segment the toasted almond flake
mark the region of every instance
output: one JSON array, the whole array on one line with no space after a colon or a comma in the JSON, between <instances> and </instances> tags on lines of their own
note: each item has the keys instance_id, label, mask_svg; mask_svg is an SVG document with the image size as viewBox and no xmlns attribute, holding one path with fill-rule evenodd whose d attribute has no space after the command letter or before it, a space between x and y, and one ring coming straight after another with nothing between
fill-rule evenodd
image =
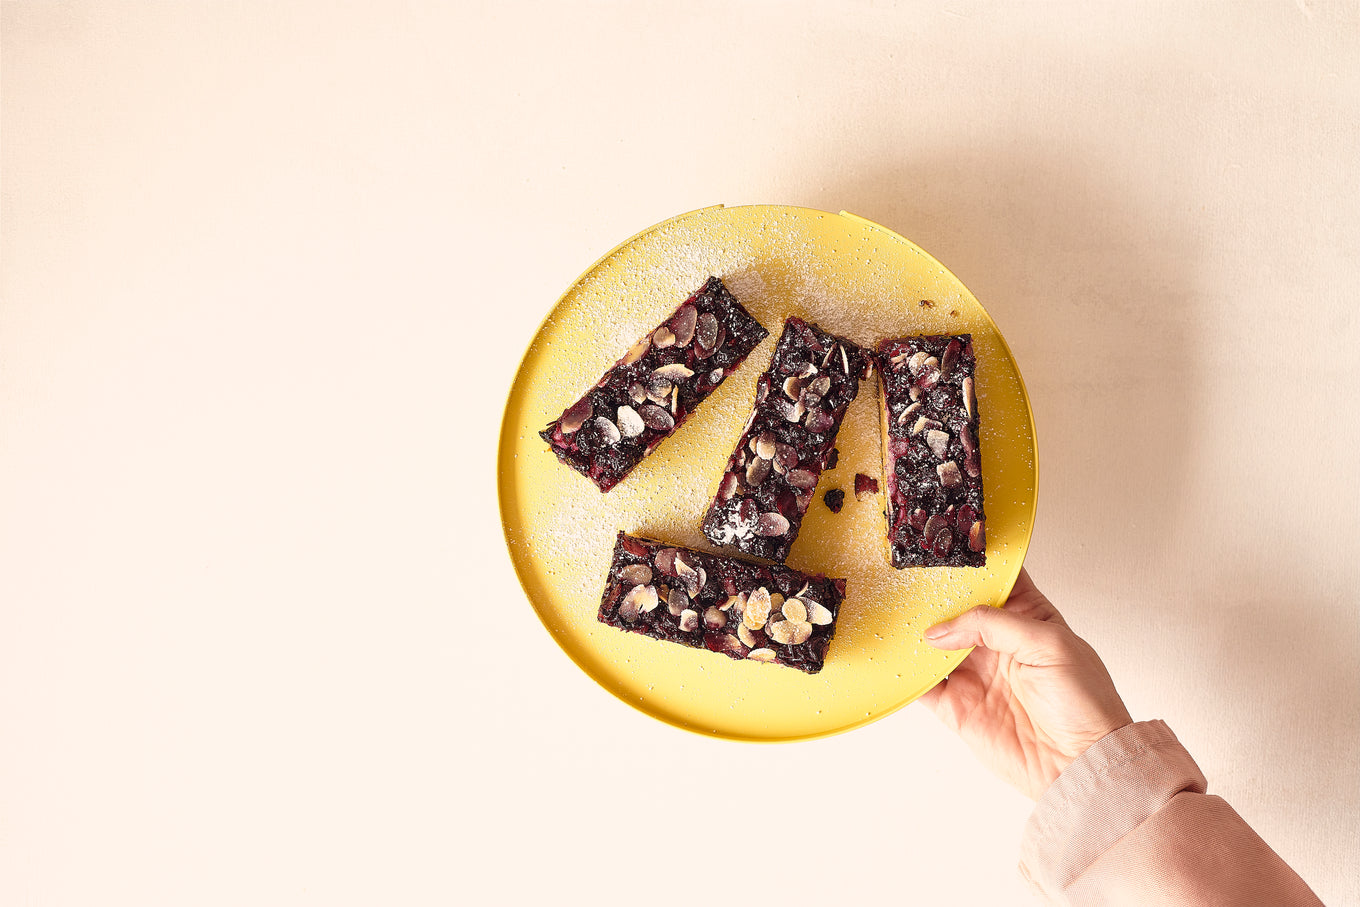
<instances>
[{"instance_id":1,"label":"toasted almond flake","mask_svg":"<svg viewBox=\"0 0 1360 907\"><path fill-rule=\"evenodd\" d=\"M743 622L750 630L758 630L765 626L771 609L770 595L766 587L760 587L749 593L743 612Z\"/></svg>"},{"instance_id":2,"label":"toasted almond flake","mask_svg":"<svg viewBox=\"0 0 1360 907\"><path fill-rule=\"evenodd\" d=\"M784 535L789 529L790 525L788 520L780 513L771 511L760 514L757 518L754 531L759 535L765 537L775 537Z\"/></svg>"},{"instance_id":3,"label":"toasted almond flake","mask_svg":"<svg viewBox=\"0 0 1360 907\"><path fill-rule=\"evenodd\" d=\"M629 622L636 620L640 612L649 612L657 606L658 599L655 587L651 585L640 585L632 588L624 598L619 610L620 617Z\"/></svg>"},{"instance_id":4,"label":"toasted almond flake","mask_svg":"<svg viewBox=\"0 0 1360 907\"><path fill-rule=\"evenodd\" d=\"M667 597L668 612L676 617L681 614L691 604L688 596L682 589L678 588L671 589Z\"/></svg>"},{"instance_id":5,"label":"toasted almond flake","mask_svg":"<svg viewBox=\"0 0 1360 907\"><path fill-rule=\"evenodd\" d=\"M741 657L745 657L746 648L740 641L739 637L729 634L723 637L722 644L722 651Z\"/></svg>"},{"instance_id":6,"label":"toasted almond flake","mask_svg":"<svg viewBox=\"0 0 1360 907\"><path fill-rule=\"evenodd\" d=\"M912 403L905 408L897 420L898 424L905 424L913 417L922 411L924 407L923 403L918 401Z\"/></svg>"},{"instance_id":7,"label":"toasted almond flake","mask_svg":"<svg viewBox=\"0 0 1360 907\"><path fill-rule=\"evenodd\" d=\"M695 347L697 359L706 360L715 354L724 344L727 337L727 333L725 327L719 326L714 340L712 346L701 345L697 342ZM702 315L701 317L701 327L702 325Z\"/></svg>"},{"instance_id":8,"label":"toasted almond flake","mask_svg":"<svg viewBox=\"0 0 1360 907\"><path fill-rule=\"evenodd\" d=\"M748 659L766 663L772 663L776 660L777 656L775 652L768 648L757 648L748 653L747 657Z\"/></svg>"},{"instance_id":9,"label":"toasted almond flake","mask_svg":"<svg viewBox=\"0 0 1360 907\"><path fill-rule=\"evenodd\" d=\"M977 407L974 389L974 380L971 376L963 379L962 386L965 411L967 417L970 421L974 419Z\"/></svg>"},{"instance_id":10,"label":"toasted almond flake","mask_svg":"<svg viewBox=\"0 0 1360 907\"><path fill-rule=\"evenodd\" d=\"M817 602L810 600L804 600L807 610L807 620L812 624L820 626L828 625L832 623L834 618L829 609Z\"/></svg>"},{"instance_id":11,"label":"toasted almond flake","mask_svg":"<svg viewBox=\"0 0 1360 907\"><path fill-rule=\"evenodd\" d=\"M953 370L958 361L961 351L961 343L957 340L951 340L944 352L940 368L942 375L947 377Z\"/></svg>"},{"instance_id":12,"label":"toasted almond flake","mask_svg":"<svg viewBox=\"0 0 1360 907\"><path fill-rule=\"evenodd\" d=\"M740 479L736 472L730 472L725 474L718 491L717 495L718 501L726 501L731 499L736 492L740 484Z\"/></svg>"},{"instance_id":13,"label":"toasted almond flake","mask_svg":"<svg viewBox=\"0 0 1360 907\"><path fill-rule=\"evenodd\" d=\"M941 423L922 415L914 424L910 432L912 436L918 435L923 431L930 429L938 429L942 427Z\"/></svg>"},{"instance_id":14,"label":"toasted almond flake","mask_svg":"<svg viewBox=\"0 0 1360 907\"><path fill-rule=\"evenodd\" d=\"M719 327L717 319L711 312L704 312L698 316L696 327L696 345L699 350L711 350L716 347Z\"/></svg>"},{"instance_id":15,"label":"toasted almond flake","mask_svg":"<svg viewBox=\"0 0 1360 907\"><path fill-rule=\"evenodd\" d=\"M588 397L580 400L565 412L559 422L559 427L563 434L569 434L578 431L584 423L591 416L593 409Z\"/></svg>"},{"instance_id":16,"label":"toasted almond flake","mask_svg":"<svg viewBox=\"0 0 1360 907\"><path fill-rule=\"evenodd\" d=\"M941 514L935 514L928 517L923 528L923 538L926 544L933 546L938 535L946 529L949 521Z\"/></svg>"},{"instance_id":17,"label":"toasted almond flake","mask_svg":"<svg viewBox=\"0 0 1360 907\"><path fill-rule=\"evenodd\" d=\"M800 622L790 622L791 634L791 643L795 645L799 645L805 642L810 638L812 631L812 625L804 620Z\"/></svg>"},{"instance_id":18,"label":"toasted almond flake","mask_svg":"<svg viewBox=\"0 0 1360 907\"><path fill-rule=\"evenodd\" d=\"M771 604L771 611L776 612L780 611L785 600L785 598L781 592L773 592L770 594Z\"/></svg>"},{"instance_id":19,"label":"toasted almond flake","mask_svg":"<svg viewBox=\"0 0 1360 907\"><path fill-rule=\"evenodd\" d=\"M602 416L598 416L593 420L595 426L608 445L617 445L621 439L621 434L618 428L612 421L607 418Z\"/></svg>"},{"instance_id":20,"label":"toasted almond flake","mask_svg":"<svg viewBox=\"0 0 1360 907\"><path fill-rule=\"evenodd\" d=\"M782 386L785 394L792 400L798 400L800 397L805 387L805 380L795 376L790 376L785 379Z\"/></svg>"},{"instance_id":21,"label":"toasted almond flake","mask_svg":"<svg viewBox=\"0 0 1360 907\"><path fill-rule=\"evenodd\" d=\"M771 460L753 457L747 466L745 475L747 486L754 488L762 484L771 472Z\"/></svg>"},{"instance_id":22,"label":"toasted almond flake","mask_svg":"<svg viewBox=\"0 0 1360 907\"><path fill-rule=\"evenodd\" d=\"M635 382L629 386L629 397L634 404L640 404L648 399L646 390L641 383Z\"/></svg>"},{"instance_id":23,"label":"toasted almond flake","mask_svg":"<svg viewBox=\"0 0 1360 907\"><path fill-rule=\"evenodd\" d=\"M716 606L710 606L704 611L703 620L705 628L711 630L717 630L723 628L726 624L728 619L726 613Z\"/></svg>"},{"instance_id":24,"label":"toasted almond flake","mask_svg":"<svg viewBox=\"0 0 1360 907\"><path fill-rule=\"evenodd\" d=\"M927 445L934 454L942 460L946 458L949 439L948 433L940 430L931 429L925 432L925 438Z\"/></svg>"},{"instance_id":25,"label":"toasted almond flake","mask_svg":"<svg viewBox=\"0 0 1360 907\"><path fill-rule=\"evenodd\" d=\"M970 454L976 450L976 444L971 431L966 424L959 429L959 437L965 452Z\"/></svg>"},{"instance_id":26,"label":"toasted almond flake","mask_svg":"<svg viewBox=\"0 0 1360 907\"><path fill-rule=\"evenodd\" d=\"M806 621L808 617L808 613L806 605L799 598L790 598L783 603L782 612L787 620L795 622L802 622Z\"/></svg>"},{"instance_id":27,"label":"toasted almond flake","mask_svg":"<svg viewBox=\"0 0 1360 907\"><path fill-rule=\"evenodd\" d=\"M946 487L952 487L962 483L962 476L956 462L951 460L937 466L937 472L942 483Z\"/></svg>"},{"instance_id":28,"label":"toasted almond flake","mask_svg":"<svg viewBox=\"0 0 1360 907\"><path fill-rule=\"evenodd\" d=\"M811 382L807 389L820 397L824 397L830 391L831 383L830 377L826 375L821 375Z\"/></svg>"},{"instance_id":29,"label":"toasted almond flake","mask_svg":"<svg viewBox=\"0 0 1360 907\"><path fill-rule=\"evenodd\" d=\"M810 433L821 434L830 431L835 425L835 417L823 410L810 410L807 415L804 425Z\"/></svg>"},{"instance_id":30,"label":"toasted almond flake","mask_svg":"<svg viewBox=\"0 0 1360 907\"><path fill-rule=\"evenodd\" d=\"M723 368L714 368L709 373L707 377L708 384L717 385L723 380L725 374Z\"/></svg>"},{"instance_id":31,"label":"toasted almond flake","mask_svg":"<svg viewBox=\"0 0 1360 907\"><path fill-rule=\"evenodd\" d=\"M844 371L846 375L851 375L851 370L847 350L843 344L840 344L839 347L841 359Z\"/></svg>"},{"instance_id":32,"label":"toasted almond flake","mask_svg":"<svg viewBox=\"0 0 1360 907\"><path fill-rule=\"evenodd\" d=\"M934 356L928 356L923 364L924 368L922 369L925 371L940 371L940 360Z\"/></svg>"},{"instance_id":33,"label":"toasted almond flake","mask_svg":"<svg viewBox=\"0 0 1360 907\"><path fill-rule=\"evenodd\" d=\"M908 369L914 375L919 375L924 371L926 360L931 357L925 351L920 351L913 354L908 361Z\"/></svg>"},{"instance_id":34,"label":"toasted almond flake","mask_svg":"<svg viewBox=\"0 0 1360 907\"><path fill-rule=\"evenodd\" d=\"M757 638L752 630L743 623L738 624L737 635L740 642L747 647L754 648L760 644L761 640Z\"/></svg>"},{"instance_id":35,"label":"toasted almond flake","mask_svg":"<svg viewBox=\"0 0 1360 907\"><path fill-rule=\"evenodd\" d=\"M678 416L679 385L675 385L673 388L670 403L670 410L673 416Z\"/></svg>"},{"instance_id":36,"label":"toasted almond flake","mask_svg":"<svg viewBox=\"0 0 1360 907\"><path fill-rule=\"evenodd\" d=\"M625 355L620 361L621 365L630 365L636 362L644 356L648 350L651 344L651 336L646 336L639 340Z\"/></svg>"},{"instance_id":37,"label":"toasted almond flake","mask_svg":"<svg viewBox=\"0 0 1360 907\"><path fill-rule=\"evenodd\" d=\"M742 592L728 597L720 607L725 611L735 609L734 613L739 616L743 612L746 599L746 593Z\"/></svg>"},{"instance_id":38,"label":"toasted almond flake","mask_svg":"<svg viewBox=\"0 0 1360 907\"><path fill-rule=\"evenodd\" d=\"M676 569L675 564L679 549L672 547L658 549L654 557L654 562L657 568L663 575L672 576L676 576Z\"/></svg>"},{"instance_id":39,"label":"toasted almond flake","mask_svg":"<svg viewBox=\"0 0 1360 907\"><path fill-rule=\"evenodd\" d=\"M698 613L691 609L686 609L680 614L679 629L683 632L692 632L698 630L700 622Z\"/></svg>"},{"instance_id":40,"label":"toasted almond flake","mask_svg":"<svg viewBox=\"0 0 1360 907\"><path fill-rule=\"evenodd\" d=\"M668 431L674 428L674 420L670 413L659 406L652 404L648 404L640 407L638 411L643 422L649 427L659 431Z\"/></svg>"},{"instance_id":41,"label":"toasted almond flake","mask_svg":"<svg viewBox=\"0 0 1360 907\"><path fill-rule=\"evenodd\" d=\"M672 381L667 378L653 374L647 381L646 388L648 398L654 402L663 406L668 404L674 385Z\"/></svg>"},{"instance_id":42,"label":"toasted almond flake","mask_svg":"<svg viewBox=\"0 0 1360 907\"><path fill-rule=\"evenodd\" d=\"M889 361L895 367L902 365L912 355L909 351L905 351L891 357Z\"/></svg>"},{"instance_id":43,"label":"toasted almond flake","mask_svg":"<svg viewBox=\"0 0 1360 907\"><path fill-rule=\"evenodd\" d=\"M789 469L799 464L799 457L797 449L791 445L779 441L775 446L775 461Z\"/></svg>"},{"instance_id":44,"label":"toasted almond flake","mask_svg":"<svg viewBox=\"0 0 1360 907\"><path fill-rule=\"evenodd\" d=\"M818 475L809 470L801 469L794 469L789 471L786 477L786 481L791 485L798 488L807 489L815 488L819 479Z\"/></svg>"},{"instance_id":45,"label":"toasted almond flake","mask_svg":"<svg viewBox=\"0 0 1360 907\"><path fill-rule=\"evenodd\" d=\"M834 345L827 349L821 363L822 368L826 368L835 354L836 346Z\"/></svg>"},{"instance_id":46,"label":"toasted almond flake","mask_svg":"<svg viewBox=\"0 0 1360 907\"><path fill-rule=\"evenodd\" d=\"M909 398L914 402L920 401L924 391L918 386L913 385L908 390Z\"/></svg>"},{"instance_id":47,"label":"toasted almond flake","mask_svg":"<svg viewBox=\"0 0 1360 907\"><path fill-rule=\"evenodd\" d=\"M630 406L624 405L617 409L617 424L622 437L631 438L639 435L645 430L645 425L637 411Z\"/></svg>"},{"instance_id":48,"label":"toasted almond flake","mask_svg":"<svg viewBox=\"0 0 1360 907\"><path fill-rule=\"evenodd\" d=\"M791 643L793 636L793 624L787 621L782 620L769 623L767 630L769 637L776 642L786 645Z\"/></svg>"},{"instance_id":49,"label":"toasted almond flake","mask_svg":"<svg viewBox=\"0 0 1360 907\"><path fill-rule=\"evenodd\" d=\"M969 476L976 478L980 476L980 453L975 449L966 454L964 467Z\"/></svg>"},{"instance_id":50,"label":"toasted almond flake","mask_svg":"<svg viewBox=\"0 0 1360 907\"><path fill-rule=\"evenodd\" d=\"M694 372L681 363L672 363L658 367L653 371L653 375L665 378L673 382L677 382L692 377Z\"/></svg>"},{"instance_id":51,"label":"toasted almond flake","mask_svg":"<svg viewBox=\"0 0 1360 907\"><path fill-rule=\"evenodd\" d=\"M671 328L675 338L675 344L681 347L688 345L695 333L698 313L694 305L686 304L681 306L671 323Z\"/></svg>"},{"instance_id":52,"label":"toasted almond flake","mask_svg":"<svg viewBox=\"0 0 1360 907\"><path fill-rule=\"evenodd\" d=\"M652 568L646 564L631 564L622 568L619 573L620 579L632 585L643 585L651 582L653 574Z\"/></svg>"},{"instance_id":53,"label":"toasted almond flake","mask_svg":"<svg viewBox=\"0 0 1360 907\"><path fill-rule=\"evenodd\" d=\"M753 452L759 457L766 460L770 460L776 455L776 443L774 435L770 431L765 431L756 437L752 446Z\"/></svg>"},{"instance_id":54,"label":"toasted almond flake","mask_svg":"<svg viewBox=\"0 0 1360 907\"><path fill-rule=\"evenodd\" d=\"M786 420L793 423L797 423L801 421L806 411L804 404L800 401L796 402L786 410L784 416Z\"/></svg>"},{"instance_id":55,"label":"toasted almond flake","mask_svg":"<svg viewBox=\"0 0 1360 907\"><path fill-rule=\"evenodd\" d=\"M676 336L670 329L663 325L654 332L651 337L651 341L654 346L659 349L664 349L673 346L676 342Z\"/></svg>"},{"instance_id":56,"label":"toasted almond flake","mask_svg":"<svg viewBox=\"0 0 1360 907\"><path fill-rule=\"evenodd\" d=\"M969 530L969 549L977 553L985 549L985 530L983 522L980 520L973 523Z\"/></svg>"},{"instance_id":57,"label":"toasted almond flake","mask_svg":"<svg viewBox=\"0 0 1360 907\"><path fill-rule=\"evenodd\" d=\"M798 367L794 374L798 377L808 379L818 374L818 367L811 362L807 362Z\"/></svg>"}]
</instances>

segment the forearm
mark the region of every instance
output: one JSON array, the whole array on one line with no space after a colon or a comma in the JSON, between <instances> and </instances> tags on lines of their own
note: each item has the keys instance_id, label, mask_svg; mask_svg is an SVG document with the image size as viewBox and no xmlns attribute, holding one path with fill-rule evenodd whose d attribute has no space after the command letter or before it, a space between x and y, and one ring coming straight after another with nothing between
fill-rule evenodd
<instances>
[{"instance_id":1,"label":"forearm","mask_svg":"<svg viewBox=\"0 0 1360 907\"><path fill-rule=\"evenodd\" d=\"M1205 795L1206 779L1163 721L1135 723L1107 736L1069 766L1039 801L1023 835L1021 869L1032 884L1056 904L1201 905L1267 904L1287 906L1321 904L1308 887L1222 798Z\"/></svg>"}]
</instances>

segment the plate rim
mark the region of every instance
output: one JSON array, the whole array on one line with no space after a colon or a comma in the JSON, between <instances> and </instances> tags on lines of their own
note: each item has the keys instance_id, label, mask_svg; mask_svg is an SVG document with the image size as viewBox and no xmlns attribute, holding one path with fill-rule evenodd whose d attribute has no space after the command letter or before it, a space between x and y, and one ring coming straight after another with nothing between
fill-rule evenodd
<instances>
[{"instance_id":1,"label":"plate rim","mask_svg":"<svg viewBox=\"0 0 1360 907\"><path fill-rule=\"evenodd\" d=\"M521 388L521 379L536 339L564 301L605 262L621 250L652 233L683 220L715 210L753 208L802 211L828 217L842 217L900 241L942 270L978 307L1013 367L1028 419L1033 451L1033 494L1032 515L1023 537L1022 550L1027 557L1038 515L1040 476L1038 432L1031 399L1016 357L992 315L950 268L905 236L873 220L843 209L835 213L807 206L759 204L729 206L718 202L664 219L619 242L595 260L570 283L548 309L531 335L512 378L503 406L496 456L498 510L507 553L522 593L558 650L599 687L644 716L704 738L747 743L777 744L824 739L868 726L911 704L939 683L974 650L951 650L943 674L922 689L862 719L824 730L778 736L763 736L718 732L647 709L622 695L587 666L553 634L538 603L530 593L524 574L527 568L515 554L515 546L507 516L507 499L515 493L510 488L512 470L506 469L506 460L515 458L512 450L519 426L511 424L511 408ZM999 607L1006 601L1025 564L1021 556L1012 575L1001 583L1002 592L988 606Z\"/></svg>"}]
</instances>

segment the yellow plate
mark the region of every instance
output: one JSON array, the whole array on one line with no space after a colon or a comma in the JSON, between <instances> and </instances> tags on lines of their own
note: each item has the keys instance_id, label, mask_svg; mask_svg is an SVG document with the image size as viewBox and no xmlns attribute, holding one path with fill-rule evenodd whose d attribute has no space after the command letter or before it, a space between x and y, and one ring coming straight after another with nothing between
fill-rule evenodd
<instances>
[{"instance_id":1,"label":"yellow plate","mask_svg":"<svg viewBox=\"0 0 1360 907\"><path fill-rule=\"evenodd\" d=\"M701 734L744 740L783 741L829 735L865 724L909 703L947 675L966 653L939 653L921 639L923 629L979 603L1000 604L1018 575L1032 531L1036 505L1037 465L1033 418L1022 379L1005 341L986 311L946 268L905 238L860 217L785 206L714 207L679 216L636 235L595 263L560 299L531 342L511 389L501 430L498 469L500 507L509 552L529 600L558 644L587 674L616 696L655 718ZM864 382L839 431L839 467L825 472L787 563L801 570L848 578L848 591L823 671L813 676L624 633L595 621L617 529L711 550L699 528L786 316L794 313L867 346L886 336L972 332L976 353L987 532L987 568L894 569L888 564L883 496L855 500L855 472L882 477L876 381ZM771 334L679 430L608 494L558 461L536 433L574 401L644 333L657 325L711 274L718 275ZM833 515L821 500L831 487L846 490L845 509Z\"/></svg>"}]
</instances>

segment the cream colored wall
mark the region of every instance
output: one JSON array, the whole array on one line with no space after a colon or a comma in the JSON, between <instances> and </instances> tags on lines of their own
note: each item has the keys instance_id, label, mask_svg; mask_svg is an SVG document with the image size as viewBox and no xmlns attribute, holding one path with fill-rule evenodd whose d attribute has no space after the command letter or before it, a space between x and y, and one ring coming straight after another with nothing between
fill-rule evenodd
<instances>
[{"instance_id":1,"label":"cream colored wall","mask_svg":"<svg viewBox=\"0 0 1360 907\"><path fill-rule=\"evenodd\" d=\"M1167 718L1222 793L1331 904L1357 903L1357 593L1360 228L1360 12L1354 3L1129 4L797 3L778 4L5 4L3 8L3 243L0 362L0 903L29 905L512 903L590 891L598 903L1012 903L1026 896L1013 867L1028 803L986 775L932 717L912 707L857 732L816 743L761 748L699 739L649 720L602 693L558 651L521 596L503 547L492 484L503 397L524 346L558 294L602 252L653 222L709 203L783 203L857 212L909 236L953 269L1002 325L1029 382L1043 465L1031 573L1104 655L1135 716Z\"/></svg>"}]
</instances>

